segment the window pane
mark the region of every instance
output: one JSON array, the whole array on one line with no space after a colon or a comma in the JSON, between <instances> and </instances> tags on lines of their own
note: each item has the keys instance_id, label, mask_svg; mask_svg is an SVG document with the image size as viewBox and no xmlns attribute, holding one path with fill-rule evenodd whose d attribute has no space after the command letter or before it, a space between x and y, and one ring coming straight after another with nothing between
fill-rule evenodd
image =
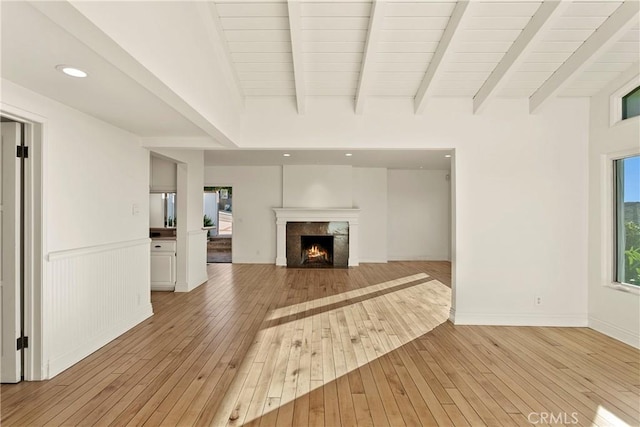
<instances>
[{"instance_id":1,"label":"window pane","mask_svg":"<svg viewBox=\"0 0 640 427\"><path fill-rule=\"evenodd\" d=\"M616 261L616 280L621 283L625 283L640 286L640 156L635 156L615 161L616 185Z\"/></svg>"},{"instance_id":2,"label":"window pane","mask_svg":"<svg viewBox=\"0 0 640 427\"><path fill-rule=\"evenodd\" d=\"M640 115L640 86L629 93L622 98L622 120Z\"/></svg>"}]
</instances>

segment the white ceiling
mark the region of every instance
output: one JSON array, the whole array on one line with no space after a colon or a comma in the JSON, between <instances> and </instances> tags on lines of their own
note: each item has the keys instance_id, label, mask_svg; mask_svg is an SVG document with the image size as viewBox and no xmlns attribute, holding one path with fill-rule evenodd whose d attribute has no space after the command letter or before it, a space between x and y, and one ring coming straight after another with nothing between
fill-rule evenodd
<instances>
[{"instance_id":1,"label":"white ceiling","mask_svg":"<svg viewBox=\"0 0 640 427\"><path fill-rule=\"evenodd\" d=\"M205 166L263 166L286 165L350 165L356 167L375 167L393 169L417 169L450 170L451 166L451 159L444 156L451 155L451 150L313 150L211 150L205 152ZM291 155L285 158L285 153ZM346 156L347 152L353 156Z\"/></svg>"},{"instance_id":2,"label":"white ceiling","mask_svg":"<svg viewBox=\"0 0 640 427\"><path fill-rule=\"evenodd\" d=\"M359 86L366 96L415 98L429 68L438 66L439 78L433 84L433 96L475 97L510 49L521 45L514 43L525 30L531 32L536 23L533 18L541 8L542 0L471 1L459 21L452 18L458 2L449 0L429 1L302 1L294 10L284 1L222 1L215 1L214 9L228 45L229 59L236 72L244 96L358 96ZM530 97L619 9L623 0L566 1L552 14L510 72L497 94L506 97ZM639 61L639 31L637 12L630 29L615 36L617 41L609 45L594 47L590 66L560 91L559 96L591 96L620 73ZM434 61L447 28L457 24L447 48L445 59L437 65ZM297 42L300 48L297 54L294 48ZM372 75L364 79L364 71Z\"/></svg>"},{"instance_id":3,"label":"white ceiling","mask_svg":"<svg viewBox=\"0 0 640 427\"><path fill-rule=\"evenodd\" d=\"M557 96L589 97L626 70L639 68L640 52L639 0L602 0L474 0L470 1L440 0L240 0L190 1L104 2L58 2L1 1L2 12L2 77L144 137L187 137L182 146L204 137L221 144L242 146L243 100L283 100L297 106L299 114L317 114L316 109L305 107L320 98L344 99L353 104L354 121L358 114L367 114L366 99L376 98L377 103L411 100L418 115L429 98L454 97L471 99L477 114L496 97L528 99L531 112ZM83 65L91 74L81 82L62 75L53 68L62 63ZM203 75L223 85L238 101L204 91ZM178 59L188 74L172 68ZM267 159L269 153L255 154ZM210 61L201 60L210 53Z\"/></svg>"},{"instance_id":4,"label":"white ceiling","mask_svg":"<svg viewBox=\"0 0 640 427\"><path fill-rule=\"evenodd\" d=\"M205 136L204 132L129 76L91 49L85 44L54 23L26 2L19 1L1 2L1 73L2 77L117 126L142 136ZM56 70L55 66L61 64L79 64L91 74L85 79L77 79L69 77Z\"/></svg>"}]
</instances>

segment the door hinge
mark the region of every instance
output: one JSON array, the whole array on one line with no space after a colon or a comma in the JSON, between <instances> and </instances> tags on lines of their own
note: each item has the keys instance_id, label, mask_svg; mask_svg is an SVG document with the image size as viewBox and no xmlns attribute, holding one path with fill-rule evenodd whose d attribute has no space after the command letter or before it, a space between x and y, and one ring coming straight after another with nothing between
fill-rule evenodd
<instances>
[{"instance_id":1,"label":"door hinge","mask_svg":"<svg viewBox=\"0 0 640 427\"><path fill-rule=\"evenodd\" d=\"M17 351L28 348L28 337L24 336L26 337L21 337L17 338Z\"/></svg>"},{"instance_id":2,"label":"door hinge","mask_svg":"<svg viewBox=\"0 0 640 427\"><path fill-rule=\"evenodd\" d=\"M28 158L28 146L23 146L19 145L21 146L17 146L17 157L20 158Z\"/></svg>"}]
</instances>

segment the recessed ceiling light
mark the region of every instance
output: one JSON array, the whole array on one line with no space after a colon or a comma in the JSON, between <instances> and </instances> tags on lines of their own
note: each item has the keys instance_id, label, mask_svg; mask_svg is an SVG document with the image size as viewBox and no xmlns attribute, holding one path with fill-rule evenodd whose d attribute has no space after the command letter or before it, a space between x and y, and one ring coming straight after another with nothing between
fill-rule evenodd
<instances>
[{"instance_id":1,"label":"recessed ceiling light","mask_svg":"<svg viewBox=\"0 0 640 427\"><path fill-rule=\"evenodd\" d=\"M346 157L350 157L354 154L350 153L346 153L345 155Z\"/></svg>"},{"instance_id":2,"label":"recessed ceiling light","mask_svg":"<svg viewBox=\"0 0 640 427\"><path fill-rule=\"evenodd\" d=\"M445 158L449 158L453 157L449 154L445 155Z\"/></svg>"},{"instance_id":3,"label":"recessed ceiling light","mask_svg":"<svg viewBox=\"0 0 640 427\"><path fill-rule=\"evenodd\" d=\"M285 157L289 157L292 155L288 153L284 153L283 156Z\"/></svg>"},{"instance_id":4,"label":"recessed ceiling light","mask_svg":"<svg viewBox=\"0 0 640 427\"><path fill-rule=\"evenodd\" d=\"M81 78L87 77L88 73L80 69L73 67L65 65L59 65L54 68L69 76Z\"/></svg>"}]
</instances>

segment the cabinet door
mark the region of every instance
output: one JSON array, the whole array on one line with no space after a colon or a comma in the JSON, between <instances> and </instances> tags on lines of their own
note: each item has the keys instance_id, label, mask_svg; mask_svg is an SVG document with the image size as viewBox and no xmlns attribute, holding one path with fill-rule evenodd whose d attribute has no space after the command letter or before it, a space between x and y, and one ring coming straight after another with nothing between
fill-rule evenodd
<instances>
[{"instance_id":1,"label":"cabinet door","mask_svg":"<svg viewBox=\"0 0 640 427\"><path fill-rule=\"evenodd\" d=\"M175 255L172 253L155 253L151 255L151 290L174 290L175 286Z\"/></svg>"}]
</instances>

